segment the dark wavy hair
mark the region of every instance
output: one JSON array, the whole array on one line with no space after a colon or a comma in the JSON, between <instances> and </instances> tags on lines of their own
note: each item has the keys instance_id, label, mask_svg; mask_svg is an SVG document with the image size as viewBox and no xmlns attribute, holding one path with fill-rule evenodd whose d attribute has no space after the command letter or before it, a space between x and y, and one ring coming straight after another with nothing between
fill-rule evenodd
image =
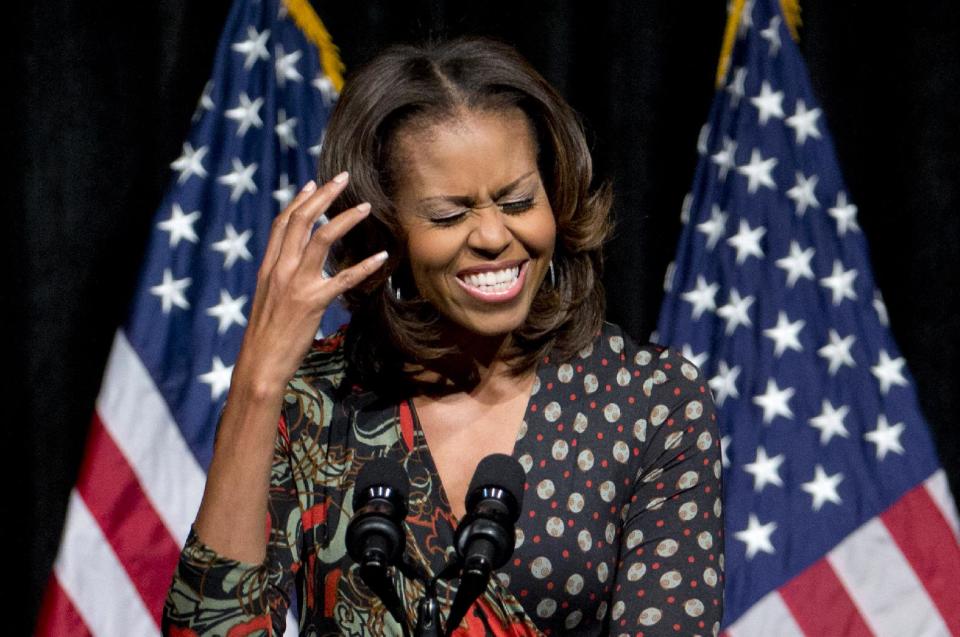
<instances>
[{"instance_id":1,"label":"dark wavy hair","mask_svg":"<svg viewBox=\"0 0 960 637\"><path fill-rule=\"evenodd\" d=\"M348 362L364 386L394 385L412 368L424 369L457 352L456 346L440 342L440 328L444 320L430 303L416 295L406 256L406 237L392 200L399 180L404 176L395 151L397 132L409 126L424 127L461 116L464 111L497 112L518 108L528 118L536 137L538 166L556 219L557 237L554 258L555 284L545 280L535 297L525 323L512 334L509 363L516 374L531 370L546 353L565 359L587 345L599 330L604 316L604 293L601 281L602 246L610 228L611 190L608 183L592 190L592 160L578 116L528 62L506 44L484 38L460 38L438 43L395 46L383 52L348 79L329 123L319 159L319 179L325 182L344 169L350 172L350 182L327 215L331 216L367 200L372 206L372 214L334 246L330 259L335 270L343 269L382 249L391 255L383 268L343 296L352 315L346 338ZM386 281L391 274L394 287L402 290L404 299L398 301Z\"/></svg>"}]
</instances>

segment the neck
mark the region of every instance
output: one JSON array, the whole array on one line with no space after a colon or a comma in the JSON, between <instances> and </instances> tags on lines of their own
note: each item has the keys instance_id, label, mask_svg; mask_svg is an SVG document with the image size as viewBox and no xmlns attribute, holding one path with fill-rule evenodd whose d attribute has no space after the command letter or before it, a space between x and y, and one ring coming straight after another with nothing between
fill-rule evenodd
<instances>
[{"instance_id":1,"label":"neck","mask_svg":"<svg viewBox=\"0 0 960 637\"><path fill-rule=\"evenodd\" d=\"M457 383L448 376L429 369L417 377L414 393L415 400L425 399L429 402L444 403L458 403L465 398L480 404L492 407L506 403L522 394L528 397L537 374L532 370L516 375L504 364L498 363L481 371L467 382Z\"/></svg>"},{"instance_id":2,"label":"neck","mask_svg":"<svg viewBox=\"0 0 960 637\"><path fill-rule=\"evenodd\" d=\"M428 368L416 371L413 376L414 380L421 388L418 393L439 395L463 392L468 394L487 393L491 391L498 394L503 389L525 384L523 380L533 379L534 371L516 374L509 364L512 350L512 339L511 334L483 336L461 330L450 332L449 340L456 343L457 354L432 362Z\"/></svg>"}]
</instances>

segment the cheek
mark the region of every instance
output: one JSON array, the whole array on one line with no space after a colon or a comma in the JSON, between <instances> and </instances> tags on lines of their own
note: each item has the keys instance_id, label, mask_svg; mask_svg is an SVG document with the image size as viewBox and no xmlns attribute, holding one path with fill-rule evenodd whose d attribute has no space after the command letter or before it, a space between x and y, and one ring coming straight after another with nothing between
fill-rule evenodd
<instances>
[{"instance_id":1,"label":"cheek","mask_svg":"<svg viewBox=\"0 0 960 637\"><path fill-rule=\"evenodd\" d=\"M458 251L459 242L452 237L453 233L428 230L415 230L411 235L407 249L410 266L415 278L421 278L439 272L447 270L455 259ZM421 284L426 282L417 281Z\"/></svg>"}]
</instances>

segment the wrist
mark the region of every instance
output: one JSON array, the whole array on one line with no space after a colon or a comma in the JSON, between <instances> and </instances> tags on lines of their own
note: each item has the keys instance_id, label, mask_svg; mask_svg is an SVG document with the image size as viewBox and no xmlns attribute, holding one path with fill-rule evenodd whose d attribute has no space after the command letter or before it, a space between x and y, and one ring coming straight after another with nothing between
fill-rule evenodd
<instances>
[{"instance_id":1,"label":"wrist","mask_svg":"<svg viewBox=\"0 0 960 637\"><path fill-rule=\"evenodd\" d=\"M244 396L251 400L259 402L272 402L281 398L289 381L297 369L282 368L261 356L253 355L242 348L236 363L231 384L231 394Z\"/></svg>"},{"instance_id":2,"label":"wrist","mask_svg":"<svg viewBox=\"0 0 960 637\"><path fill-rule=\"evenodd\" d=\"M252 405L273 405L279 403L282 399L288 380L277 374L269 374L261 372L247 374L238 366L233 376L227 403L232 401L241 402Z\"/></svg>"}]
</instances>

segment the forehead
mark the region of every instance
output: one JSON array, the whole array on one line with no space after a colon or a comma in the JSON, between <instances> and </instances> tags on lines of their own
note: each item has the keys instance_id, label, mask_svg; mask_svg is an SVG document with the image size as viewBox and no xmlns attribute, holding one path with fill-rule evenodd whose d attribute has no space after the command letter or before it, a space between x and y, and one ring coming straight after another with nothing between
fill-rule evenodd
<instances>
[{"instance_id":1,"label":"forehead","mask_svg":"<svg viewBox=\"0 0 960 637\"><path fill-rule=\"evenodd\" d=\"M398 198L407 200L450 195L486 195L523 175L536 169L537 149L533 128L527 116L518 108L495 111L464 111L454 117L424 126L412 126L398 132L396 140L397 154Z\"/></svg>"}]
</instances>

